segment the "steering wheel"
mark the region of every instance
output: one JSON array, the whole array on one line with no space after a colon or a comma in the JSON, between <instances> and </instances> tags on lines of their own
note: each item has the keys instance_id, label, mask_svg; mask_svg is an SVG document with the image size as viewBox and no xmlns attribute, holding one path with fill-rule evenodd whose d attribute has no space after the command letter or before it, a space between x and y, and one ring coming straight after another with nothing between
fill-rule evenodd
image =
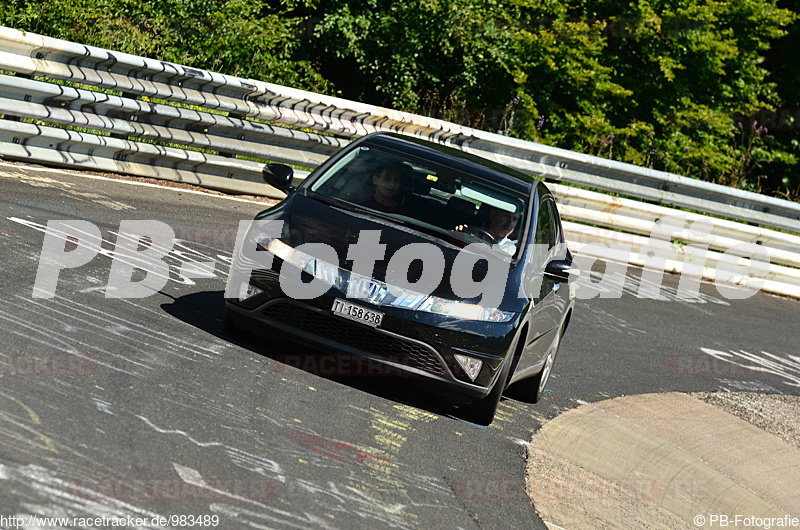
<instances>
[{"instance_id":1,"label":"steering wheel","mask_svg":"<svg viewBox=\"0 0 800 530\"><path fill-rule=\"evenodd\" d=\"M493 235L485 229L475 226L465 225L467 226L462 225L463 229L458 231L469 234L484 240L490 243L494 243L495 239Z\"/></svg>"}]
</instances>

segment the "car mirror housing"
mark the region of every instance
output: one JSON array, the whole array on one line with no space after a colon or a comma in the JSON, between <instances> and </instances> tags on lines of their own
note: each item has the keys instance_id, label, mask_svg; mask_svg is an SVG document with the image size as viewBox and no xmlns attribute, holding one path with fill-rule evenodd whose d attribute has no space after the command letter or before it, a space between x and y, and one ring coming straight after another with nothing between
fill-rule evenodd
<instances>
[{"instance_id":1,"label":"car mirror housing","mask_svg":"<svg viewBox=\"0 0 800 530\"><path fill-rule=\"evenodd\" d=\"M262 176L265 182L281 191L288 193L294 189L293 183L293 169L288 165L277 163L270 163L265 166L262 171Z\"/></svg>"},{"instance_id":2,"label":"car mirror housing","mask_svg":"<svg viewBox=\"0 0 800 530\"><path fill-rule=\"evenodd\" d=\"M570 275L579 276L580 272L578 269L573 268L571 261L562 259L554 259L549 262L545 268L544 274L554 279L565 282L569 281Z\"/></svg>"}]
</instances>

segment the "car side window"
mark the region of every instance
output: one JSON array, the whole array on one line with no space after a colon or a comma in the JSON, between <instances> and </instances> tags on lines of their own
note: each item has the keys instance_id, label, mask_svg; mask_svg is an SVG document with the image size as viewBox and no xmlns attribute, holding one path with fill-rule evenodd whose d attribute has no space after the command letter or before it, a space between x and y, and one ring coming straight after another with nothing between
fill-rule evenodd
<instances>
[{"instance_id":1,"label":"car side window","mask_svg":"<svg viewBox=\"0 0 800 530\"><path fill-rule=\"evenodd\" d=\"M555 201L552 197L547 202L550 213L552 230L553 236L553 243L556 244L562 242L562 228L559 219L560 219Z\"/></svg>"},{"instance_id":2,"label":"car side window","mask_svg":"<svg viewBox=\"0 0 800 530\"><path fill-rule=\"evenodd\" d=\"M540 188L539 202L534 239L534 263L538 266L543 266L548 257L549 253L556 243L558 234L558 227L556 219L553 214L554 203L550 195L546 191Z\"/></svg>"},{"instance_id":3,"label":"car side window","mask_svg":"<svg viewBox=\"0 0 800 530\"><path fill-rule=\"evenodd\" d=\"M535 243L541 245L547 245L548 251L555 243L555 233L552 215L549 205L549 201L546 199L540 202L537 220L537 224L535 238Z\"/></svg>"}]
</instances>

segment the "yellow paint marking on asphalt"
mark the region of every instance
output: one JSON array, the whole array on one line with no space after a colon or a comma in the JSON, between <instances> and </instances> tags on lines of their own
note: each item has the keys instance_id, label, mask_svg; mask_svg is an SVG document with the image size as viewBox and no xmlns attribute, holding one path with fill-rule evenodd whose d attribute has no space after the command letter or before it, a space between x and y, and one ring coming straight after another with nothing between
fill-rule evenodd
<instances>
[{"instance_id":1,"label":"yellow paint marking on asphalt","mask_svg":"<svg viewBox=\"0 0 800 530\"><path fill-rule=\"evenodd\" d=\"M0 421L7 422L33 435L38 441L38 443L15 432L10 432L0 431L0 434L34 447L48 451L57 454L59 453L51 439L45 435L40 433L28 425L22 422L29 422L35 425L40 425L41 421L38 415L29 407L14 397L4 393L0 392L0 396L9 400L24 410L27 416L23 416L4 411L0 413Z\"/></svg>"},{"instance_id":2,"label":"yellow paint marking on asphalt","mask_svg":"<svg viewBox=\"0 0 800 530\"><path fill-rule=\"evenodd\" d=\"M390 483L394 488L399 488L402 486L396 481L392 480L388 480L384 477L391 477L391 473L399 468L398 464L390 461L368 458L363 461L363 465L372 471L378 473L379 479L382 482Z\"/></svg>"},{"instance_id":3,"label":"yellow paint marking on asphalt","mask_svg":"<svg viewBox=\"0 0 800 530\"><path fill-rule=\"evenodd\" d=\"M379 431L380 434L375 435L375 438L383 448L396 448L398 451L402 446L402 445L406 440L406 438L398 433L388 429L373 425L373 428Z\"/></svg>"},{"instance_id":4,"label":"yellow paint marking on asphalt","mask_svg":"<svg viewBox=\"0 0 800 530\"><path fill-rule=\"evenodd\" d=\"M509 400L501 401L498 407L495 417L495 419L490 426L490 428L501 429L500 423L510 423L515 421L515 414L520 409L518 404Z\"/></svg>"},{"instance_id":5,"label":"yellow paint marking on asphalt","mask_svg":"<svg viewBox=\"0 0 800 530\"><path fill-rule=\"evenodd\" d=\"M406 423L400 424L394 421L387 420L382 418L374 418L379 423L385 425L390 428L395 428L403 430L406 430L408 426Z\"/></svg>"},{"instance_id":6,"label":"yellow paint marking on asphalt","mask_svg":"<svg viewBox=\"0 0 800 530\"><path fill-rule=\"evenodd\" d=\"M439 419L439 415L406 405L394 405L394 408L400 411L403 416L411 420L429 422Z\"/></svg>"},{"instance_id":7,"label":"yellow paint marking on asphalt","mask_svg":"<svg viewBox=\"0 0 800 530\"><path fill-rule=\"evenodd\" d=\"M372 417L371 428L379 432L373 436L377 446L371 452L382 459L371 459L365 463L369 468L381 473L379 480L391 484L396 487L402 487L392 477L392 471L399 469L399 465L396 463L402 446L406 439L400 432L408 430L408 424L404 422L399 422L388 417L381 411L371 407L369 412Z\"/></svg>"},{"instance_id":8,"label":"yellow paint marking on asphalt","mask_svg":"<svg viewBox=\"0 0 800 530\"><path fill-rule=\"evenodd\" d=\"M0 438L0 447L6 447L18 453L24 454L33 457L37 458L41 457L41 451L31 451L23 448L19 444L13 443L9 443Z\"/></svg>"},{"instance_id":9,"label":"yellow paint marking on asphalt","mask_svg":"<svg viewBox=\"0 0 800 530\"><path fill-rule=\"evenodd\" d=\"M15 414L9 413L5 413L14 418L22 420L29 420L38 425L41 424L41 421L37 414L29 407L17 399L10 395L0 392L0 396L4 397L12 401L25 410L27 417L23 417Z\"/></svg>"},{"instance_id":10,"label":"yellow paint marking on asphalt","mask_svg":"<svg viewBox=\"0 0 800 530\"><path fill-rule=\"evenodd\" d=\"M394 517L385 521L395 526L400 522L403 526L414 527L420 527L420 522L418 516L407 511L407 506L403 504L391 505L380 500L385 498L387 489L399 493L403 498L405 487L404 483L395 476L400 469L399 460L401 450L407 439L403 434L410 430L411 426L405 413L400 414L401 418L393 417L394 411L385 412L374 407L365 410L351 405L351 409L370 415L371 429L375 430L373 437L376 447L358 448L373 457L361 459L361 464L372 471L376 482L369 482L362 480L350 480L347 487L353 491L357 491L365 498L377 501L380 508ZM402 522L396 518L401 517Z\"/></svg>"},{"instance_id":11,"label":"yellow paint marking on asphalt","mask_svg":"<svg viewBox=\"0 0 800 530\"><path fill-rule=\"evenodd\" d=\"M380 434L374 436L377 447L364 448L360 449L376 457L363 460L362 464L371 470L377 473L377 477L380 482L389 484L394 488L402 488L401 484L392 478L392 472L400 468L395 459L405 438L395 433L395 424L383 415L381 411L371 407L369 412L372 417L371 428L378 430ZM391 436L399 436L398 440L390 439ZM379 486L373 489L381 489Z\"/></svg>"}]
</instances>

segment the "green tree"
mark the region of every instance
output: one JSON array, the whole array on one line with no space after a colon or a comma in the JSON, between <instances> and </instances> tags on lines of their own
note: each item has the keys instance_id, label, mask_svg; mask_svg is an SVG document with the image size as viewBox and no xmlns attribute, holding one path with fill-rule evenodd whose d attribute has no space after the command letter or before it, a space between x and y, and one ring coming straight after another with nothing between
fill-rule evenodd
<instances>
[{"instance_id":1,"label":"green tree","mask_svg":"<svg viewBox=\"0 0 800 530\"><path fill-rule=\"evenodd\" d=\"M515 77L519 60L514 50L514 13L520 9L495 0L434 0L400 3L387 0L334 0L318 7L313 16L317 23L307 44L314 49L322 68L322 73L342 90L345 96L377 104L408 110L428 109L435 113L460 102L466 113L502 107L516 95Z\"/></svg>"},{"instance_id":2,"label":"green tree","mask_svg":"<svg viewBox=\"0 0 800 530\"><path fill-rule=\"evenodd\" d=\"M329 84L314 68L311 62L297 58L298 30L303 20L290 15L289 9L278 2L267 3L257 0L51 0L44 3L31 0L12 0L0 15L0 24L85 44L234 75L324 92L330 89Z\"/></svg>"},{"instance_id":3,"label":"green tree","mask_svg":"<svg viewBox=\"0 0 800 530\"><path fill-rule=\"evenodd\" d=\"M774 84L782 104L772 112L766 109L748 117L752 120L760 120L761 124L769 128L777 143L793 155L794 159L800 159L800 92L797 88L800 84L800 23L797 19L788 29L787 35L775 41L770 50L765 53L764 67L770 72L768 80ZM789 164L779 161L770 168L769 179L763 183L771 192L800 201L800 164ZM778 4L796 14L800 14L800 3L796 0L781 0Z\"/></svg>"},{"instance_id":4,"label":"green tree","mask_svg":"<svg viewBox=\"0 0 800 530\"><path fill-rule=\"evenodd\" d=\"M615 81L632 91L634 97L607 114L616 128L628 128L628 124L647 123L646 134L632 134L618 152L621 158L636 163L646 162L657 168L719 182L754 188L767 163L773 161L795 164L793 156L766 134L758 136L757 127L751 128L744 139L737 123L743 115L780 105L780 97L763 64L763 56L772 42L786 33L785 28L797 18L791 11L778 8L775 1L738 0L722 3L706 0L683 2L668 0L638 0L630 3L611 1L593 5L593 15L608 22L604 34L607 45L602 62L613 69Z\"/></svg>"}]
</instances>

